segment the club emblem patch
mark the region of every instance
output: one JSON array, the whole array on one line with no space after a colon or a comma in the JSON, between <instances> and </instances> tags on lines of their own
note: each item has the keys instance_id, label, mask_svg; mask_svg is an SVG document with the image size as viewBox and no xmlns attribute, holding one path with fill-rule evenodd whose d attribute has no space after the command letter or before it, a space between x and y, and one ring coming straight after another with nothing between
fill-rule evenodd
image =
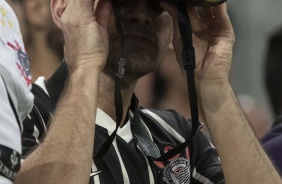
<instances>
[{"instance_id":1,"label":"club emblem patch","mask_svg":"<svg viewBox=\"0 0 282 184\"><path fill-rule=\"evenodd\" d=\"M190 182L190 163L187 158L179 157L174 159L164 168L163 175L163 181L164 181L168 184L189 184Z\"/></svg>"},{"instance_id":2,"label":"club emblem patch","mask_svg":"<svg viewBox=\"0 0 282 184\"><path fill-rule=\"evenodd\" d=\"M0 37L0 41L8 48L15 52L16 52L16 54L15 61L20 75L25 81L27 86L30 88L32 83L31 78L30 64L29 63L28 57L23 48L17 40L19 38L11 36L10 37L6 39L1 39Z\"/></svg>"},{"instance_id":3,"label":"club emblem patch","mask_svg":"<svg viewBox=\"0 0 282 184\"><path fill-rule=\"evenodd\" d=\"M18 59L21 65L24 72L25 72L25 76L29 76L31 75L30 66L27 54L22 51L23 50L18 50L17 52Z\"/></svg>"}]
</instances>

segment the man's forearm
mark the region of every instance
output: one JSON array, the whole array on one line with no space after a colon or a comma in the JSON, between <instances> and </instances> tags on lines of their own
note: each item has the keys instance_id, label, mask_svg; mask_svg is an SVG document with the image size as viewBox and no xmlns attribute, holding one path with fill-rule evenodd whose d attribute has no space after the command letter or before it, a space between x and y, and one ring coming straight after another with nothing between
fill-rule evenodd
<instances>
[{"instance_id":1,"label":"man's forearm","mask_svg":"<svg viewBox=\"0 0 282 184\"><path fill-rule=\"evenodd\" d=\"M17 183L26 183L30 184L35 183L39 183L43 184L48 183L68 183L81 184L89 182L89 176L92 160L94 142L95 120L97 104L98 86L99 77L100 73L99 69L95 70L91 69L78 69L70 74L66 88L55 113L52 119L50 127L46 136L42 143L26 160L22 165L21 171L17 178Z\"/></svg>"},{"instance_id":2,"label":"man's forearm","mask_svg":"<svg viewBox=\"0 0 282 184\"><path fill-rule=\"evenodd\" d=\"M207 124L221 160L224 173L226 179L226 183L231 184L260 184L271 183L276 184L281 183L281 180L275 169L254 135L244 114L239 105L231 87L229 84L207 85L205 84L200 95L201 97L200 104L204 114Z\"/></svg>"}]
</instances>

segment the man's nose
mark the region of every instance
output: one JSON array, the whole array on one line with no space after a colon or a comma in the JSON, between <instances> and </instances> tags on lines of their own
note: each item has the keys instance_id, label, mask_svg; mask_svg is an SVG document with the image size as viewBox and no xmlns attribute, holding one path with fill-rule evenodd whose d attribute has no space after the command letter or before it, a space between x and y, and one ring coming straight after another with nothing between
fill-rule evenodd
<instances>
[{"instance_id":1,"label":"man's nose","mask_svg":"<svg viewBox=\"0 0 282 184\"><path fill-rule=\"evenodd\" d=\"M134 1L131 6L129 11L126 17L127 20L136 21L140 23L151 23L152 21L152 6L151 8L149 1L151 0L132 0Z\"/></svg>"}]
</instances>

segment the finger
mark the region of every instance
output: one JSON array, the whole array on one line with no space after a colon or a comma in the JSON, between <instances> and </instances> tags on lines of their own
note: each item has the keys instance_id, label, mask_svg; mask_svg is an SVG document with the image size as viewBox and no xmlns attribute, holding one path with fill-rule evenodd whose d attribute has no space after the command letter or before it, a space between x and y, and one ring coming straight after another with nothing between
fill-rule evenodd
<instances>
[{"instance_id":1,"label":"finger","mask_svg":"<svg viewBox=\"0 0 282 184\"><path fill-rule=\"evenodd\" d=\"M203 7L203 14L204 18L209 19L214 18L214 14L213 9L212 7Z\"/></svg>"},{"instance_id":2,"label":"finger","mask_svg":"<svg viewBox=\"0 0 282 184\"><path fill-rule=\"evenodd\" d=\"M197 9L197 7L193 6L189 6L187 9L191 20L195 19L199 19L200 17L199 13Z\"/></svg>"},{"instance_id":3,"label":"finger","mask_svg":"<svg viewBox=\"0 0 282 184\"><path fill-rule=\"evenodd\" d=\"M226 3L224 3L220 5L219 6L215 6L213 9L215 18L219 20L219 21L222 22L222 26L223 25L228 29L234 30L232 29L232 25L230 19L230 18L227 12L227 7Z\"/></svg>"},{"instance_id":4,"label":"finger","mask_svg":"<svg viewBox=\"0 0 282 184\"><path fill-rule=\"evenodd\" d=\"M227 7L226 3L223 3L223 4L216 6L213 7L214 16L218 18L224 18L228 17L227 11Z\"/></svg>"},{"instance_id":5,"label":"finger","mask_svg":"<svg viewBox=\"0 0 282 184\"><path fill-rule=\"evenodd\" d=\"M177 17L177 7L176 5L165 2L162 1L160 4L161 7L168 12L171 16L176 17ZM191 19L193 18L197 18L197 19L201 17L199 15L197 9L197 8L193 6L193 7L191 6L187 8L189 15Z\"/></svg>"},{"instance_id":6,"label":"finger","mask_svg":"<svg viewBox=\"0 0 282 184\"><path fill-rule=\"evenodd\" d=\"M178 20L178 12L177 7L173 4L172 4L165 2L161 2L160 4L161 8L168 12L171 16L173 21L173 40L174 46L176 50L179 49L180 49L181 45L178 44L183 42L178 41L181 40L181 36L179 31ZM177 43L177 45L174 44Z\"/></svg>"},{"instance_id":7,"label":"finger","mask_svg":"<svg viewBox=\"0 0 282 184\"><path fill-rule=\"evenodd\" d=\"M86 13L93 10L94 1L98 1L96 0L68 0L67 7L66 6L66 11L72 15L76 12L81 12Z\"/></svg>"},{"instance_id":8,"label":"finger","mask_svg":"<svg viewBox=\"0 0 282 184\"><path fill-rule=\"evenodd\" d=\"M198 13L198 14L201 19L202 17L203 19L204 15L203 7L198 7L196 8Z\"/></svg>"},{"instance_id":9,"label":"finger","mask_svg":"<svg viewBox=\"0 0 282 184\"><path fill-rule=\"evenodd\" d=\"M106 28L108 24L109 17L111 13L112 9L112 2L111 4L110 0L102 0L97 3L95 14L96 18L96 20L102 27Z\"/></svg>"},{"instance_id":10,"label":"finger","mask_svg":"<svg viewBox=\"0 0 282 184\"><path fill-rule=\"evenodd\" d=\"M76 12L80 12L81 14L81 12L86 13L90 11L92 11L93 3L94 5L94 0L67 0L66 2L65 0L66 6L66 7L64 11L64 13L67 17L72 16L76 16L75 14Z\"/></svg>"},{"instance_id":11,"label":"finger","mask_svg":"<svg viewBox=\"0 0 282 184\"><path fill-rule=\"evenodd\" d=\"M81 1L79 2L81 3L77 2L77 5L81 5L77 7L81 7L85 10L86 10L90 11L88 10L92 11L93 10L94 2L98 0L73 0L76 1Z\"/></svg>"},{"instance_id":12,"label":"finger","mask_svg":"<svg viewBox=\"0 0 282 184\"><path fill-rule=\"evenodd\" d=\"M177 7L173 4L172 4L165 2L162 1L160 4L161 8L168 12L172 17L173 19L177 19Z\"/></svg>"},{"instance_id":13,"label":"finger","mask_svg":"<svg viewBox=\"0 0 282 184\"><path fill-rule=\"evenodd\" d=\"M165 2L161 2L160 4L161 8L162 8L169 13L172 17L174 24L174 29L175 31L178 27L178 10L176 5ZM196 7L187 7L187 9L191 22L192 25L196 25L196 23L200 18Z\"/></svg>"},{"instance_id":14,"label":"finger","mask_svg":"<svg viewBox=\"0 0 282 184\"><path fill-rule=\"evenodd\" d=\"M178 20L177 7L173 4L172 4L165 2L161 2L160 4L161 8L162 8L166 11L171 15L173 21L173 25L174 31L175 33L179 32L178 29Z\"/></svg>"},{"instance_id":15,"label":"finger","mask_svg":"<svg viewBox=\"0 0 282 184\"><path fill-rule=\"evenodd\" d=\"M62 16L65 15L69 15L71 13L74 6L74 4L75 0L67 0L69 1L65 1L65 5L66 7L62 15Z\"/></svg>"}]
</instances>

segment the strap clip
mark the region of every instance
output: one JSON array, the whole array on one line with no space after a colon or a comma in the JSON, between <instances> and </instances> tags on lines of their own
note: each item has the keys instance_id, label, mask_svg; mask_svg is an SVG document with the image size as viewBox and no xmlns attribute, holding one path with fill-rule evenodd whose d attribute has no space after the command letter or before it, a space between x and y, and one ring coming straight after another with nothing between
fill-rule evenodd
<instances>
[{"instance_id":1,"label":"strap clip","mask_svg":"<svg viewBox=\"0 0 282 184\"><path fill-rule=\"evenodd\" d=\"M122 58L120 58L120 60L118 64L116 73L116 77L120 79L124 77L126 63L126 59Z\"/></svg>"},{"instance_id":2,"label":"strap clip","mask_svg":"<svg viewBox=\"0 0 282 184\"><path fill-rule=\"evenodd\" d=\"M194 47L189 47L191 48L183 48L182 56L183 58L183 65L184 69L195 69L195 51Z\"/></svg>"}]
</instances>

